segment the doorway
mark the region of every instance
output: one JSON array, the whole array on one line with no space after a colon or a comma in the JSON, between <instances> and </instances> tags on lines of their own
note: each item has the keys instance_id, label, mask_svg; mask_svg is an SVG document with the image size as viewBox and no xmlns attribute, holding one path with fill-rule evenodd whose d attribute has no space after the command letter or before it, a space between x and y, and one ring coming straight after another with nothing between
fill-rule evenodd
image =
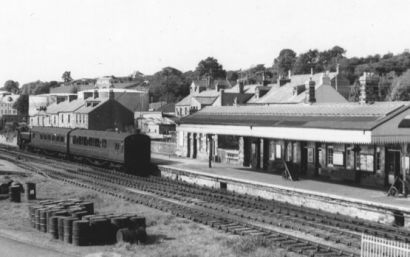
<instances>
[{"instance_id":1,"label":"doorway","mask_svg":"<svg viewBox=\"0 0 410 257\"><path fill-rule=\"evenodd\" d=\"M191 133L187 133L187 153L186 157L187 157L189 158L191 154Z\"/></svg>"},{"instance_id":2,"label":"doorway","mask_svg":"<svg viewBox=\"0 0 410 257\"><path fill-rule=\"evenodd\" d=\"M300 169L301 175L306 175L307 171L308 163L308 149L307 144L306 142L302 142L300 143L301 151L301 164Z\"/></svg>"},{"instance_id":3,"label":"doorway","mask_svg":"<svg viewBox=\"0 0 410 257\"><path fill-rule=\"evenodd\" d=\"M399 176L400 174L400 170L401 166L400 163L401 155L400 150L392 149L386 149L385 175L385 185L388 186L394 183L395 178Z\"/></svg>"},{"instance_id":4,"label":"doorway","mask_svg":"<svg viewBox=\"0 0 410 257\"><path fill-rule=\"evenodd\" d=\"M251 142L251 150L250 154L251 160L251 167L255 169L261 168L260 167L260 143L259 139L257 139Z\"/></svg>"},{"instance_id":5,"label":"doorway","mask_svg":"<svg viewBox=\"0 0 410 257\"><path fill-rule=\"evenodd\" d=\"M192 137L193 142L192 157L194 159L196 159L197 155L197 134L195 133L193 133L193 139Z\"/></svg>"}]
</instances>

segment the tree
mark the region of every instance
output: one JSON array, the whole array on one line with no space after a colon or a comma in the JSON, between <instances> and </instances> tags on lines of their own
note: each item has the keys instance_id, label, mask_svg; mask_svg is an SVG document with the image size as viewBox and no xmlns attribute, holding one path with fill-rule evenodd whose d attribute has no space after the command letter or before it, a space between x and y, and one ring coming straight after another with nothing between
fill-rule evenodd
<instances>
[{"instance_id":1,"label":"tree","mask_svg":"<svg viewBox=\"0 0 410 257\"><path fill-rule=\"evenodd\" d=\"M65 71L62 76L62 80L63 78L64 83L68 83L72 81L73 80L71 76L71 72L69 71Z\"/></svg>"},{"instance_id":2,"label":"tree","mask_svg":"<svg viewBox=\"0 0 410 257\"><path fill-rule=\"evenodd\" d=\"M172 67L164 67L161 71L156 73L151 77L150 84L150 96L156 101L160 100L170 102L174 102L180 99L185 96L189 93L189 83L182 72Z\"/></svg>"},{"instance_id":3,"label":"tree","mask_svg":"<svg viewBox=\"0 0 410 257\"><path fill-rule=\"evenodd\" d=\"M16 94L19 92L19 83L16 81L11 80L7 80L4 85L3 89L9 92Z\"/></svg>"},{"instance_id":4,"label":"tree","mask_svg":"<svg viewBox=\"0 0 410 257\"><path fill-rule=\"evenodd\" d=\"M201 60L198 65L196 69L196 71L201 78L204 78L209 76L213 79L219 79L217 78L225 79L226 77L226 71L224 70L222 65L218 63L218 60L212 57L209 57L204 60Z\"/></svg>"},{"instance_id":5,"label":"tree","mask_svg":"<svg viewBox=\"0 0 410 257\"><path fill-rule=\"evenodd\" d=\"M320 64L319 66L318 64L319 58L319 53L317 49L313 49L315 50L308 50L308 52L300 54L297 58L295 64L294 63L293 73L296 74L307 74L311 72L311 69L313 69L313 72L319 72L323 70L323 69Z\"/></svg>"},{"instance_id":6,"label":"tree","mask_svg":"<svg viewBox=\"0 0 410 257\"><path fill-rule=\"evenodd\" d=\"M29 95L27 94L22 94L16 101L13 105L13 109L14 107L18 112L18 114L24 116L28 116L29 97Z\"/></svg>"},{"instance_id":7,"label":"tree","mask_svg":"<svg viewBox=\"0 0 410 257\"><path fill-rule=\"evenodd\" d=\"M274 63L273 66L274 70L279 74L277 75L286 75L290 69L291 71L296 61L296 54L293 50L289 49L282 49L280 52L278 57L274 59Z\"/></svg>"},{"instance_id":8,"label":"tree","mask_svg":"<svg viewBox=\"0 0 410 257\"><path fill-rule=\"evenodd\" d=\"M399 77L395 78L392 83L391 86L391 91L389 95L388 100L393 101L409 101L410 99L410 70L408 70Z\"/></svg>"},{"instance_id":9,"label":"tree","mask_svg":"<svg viewBox=\"0 0 410 257\"><path fill-rule=\"evenodd\" d=\"M234 71L228 71L227 74L227 79L232 83L236 83L237 79L238 81L239 76L238 72Z\"/></svg>"}]
</instances>

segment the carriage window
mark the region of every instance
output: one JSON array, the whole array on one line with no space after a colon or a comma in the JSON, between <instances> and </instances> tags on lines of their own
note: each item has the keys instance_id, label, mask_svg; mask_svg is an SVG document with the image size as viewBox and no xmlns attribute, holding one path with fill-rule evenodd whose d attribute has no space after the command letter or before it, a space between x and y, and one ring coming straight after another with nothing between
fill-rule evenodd
<instances>
[{"instance_id":1,"label":"carriage window","mask_svg":"<svg viewBox=\"0 0 410 257\"><path fill-rule=\"evenodd\" d=\"M123 152L124 150L124 144L122 141L119 147L120 148L120 152Z\"/></svg>"},{"instance_id":2,"label":"carriage window","mask_svg":"<svg viewBox=\"0 0 410 257\"><path fill-rule=\"evenodd\" d=\"M118 151L120 147L119 143L115 143L115 150L117 150Z\"/></svg>"},{"instance_id":3,"label":"carriage window","mask_svg":"<svg viewBox=\"0 0 410 257\"><path fill-rule=\"evenodd\" d=\"M106 148L107 146L107 141L104 139L102 139L102 148Z\"/></svg>"},{"instance_id":4,"label":"carriage window","mask_svg":"<svg viewBox=\"0 0 410 257\"><path fill-rule=\"evenodd\" d=\"M75 136L74 135L72 140L73 144L77 144L77 137Z\"/></svg>"},{"instance_id":5,"label":"carriage window","mask_svg":"<svg viewBox=\"0 0 410 257\"><path fill-rule=\"evenodd\" d=\"M88 145L88 141L86 137L84 137L83 140L84 145L87 146Z\"/></svg>"},{"instance_id":6,"label":"carriage window","mask_svg":"<svg viewBox=\"0 0 410 257\"><path fill-rule=\"evenodd\" d=\"M98 147L100 147L100 141L97 137L94 142L95 142L95 146Z\"/></svg>"},{"instance_id":7,"label":"carriage window","mask_svg":"<svg viewBox=\"0 0 410 257\"><path fill-rule=\"evenodd\" d=\"M94 146L94 138L90 138L92 137L88 138L88 145L93 146Z\"/></svg>"},{"instance_id":8,"label":"carriage window","mask_svg":"<svg viewBox=\"0 0 410 257\"><path fill-rule=\"evenodd\" d=\"M49 133L47 136L48 141L49 140L51 140L51 135Z\"/></svg>"},{"instance_id":9,"label":"carriage window","mask_svg":"<svg viewBox=\"0 0 410 257\"><path fill-rule=\"evenodd\" d=\"M56 141L56 136L54 135L52 135L52 141Z\"/></svg>"}]
</instances>

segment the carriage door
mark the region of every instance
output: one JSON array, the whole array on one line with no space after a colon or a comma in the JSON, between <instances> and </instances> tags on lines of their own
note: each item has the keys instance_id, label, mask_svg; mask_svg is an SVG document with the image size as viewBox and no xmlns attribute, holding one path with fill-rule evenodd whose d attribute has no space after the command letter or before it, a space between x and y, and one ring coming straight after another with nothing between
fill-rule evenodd
<instances>
[{"instance_id":1,"label":"carriage door","mask_svg":"<svg viewBox=\"0 0 410 257\"><path fill-rule=\"evenodd\" d=\"M387 149L386 152L386 173L385 183L386 185L390 185L394 183L395 178L399 176L400 174L400 150L392 149Z\"/></svg>"}]
</instances>

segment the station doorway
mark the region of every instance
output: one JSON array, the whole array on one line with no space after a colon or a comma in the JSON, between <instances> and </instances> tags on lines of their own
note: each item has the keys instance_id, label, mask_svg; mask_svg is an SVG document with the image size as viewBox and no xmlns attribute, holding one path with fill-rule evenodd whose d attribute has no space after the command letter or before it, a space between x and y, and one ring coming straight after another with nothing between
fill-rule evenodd
<instances>
[{"instance_id":1,"label":"station doorway","mask_svg":"<svg viewBox=\"0 0 410 257\"><path fill-rule=\"evenodd\" d=\"M396 149L391 149L387 148L386 150L385 165L385 185L388 186L394 183L395 179L396 178L400 175L401 167L400 163L401 159L401 154L400 150Z\"/></svg>"}]
</instances>

